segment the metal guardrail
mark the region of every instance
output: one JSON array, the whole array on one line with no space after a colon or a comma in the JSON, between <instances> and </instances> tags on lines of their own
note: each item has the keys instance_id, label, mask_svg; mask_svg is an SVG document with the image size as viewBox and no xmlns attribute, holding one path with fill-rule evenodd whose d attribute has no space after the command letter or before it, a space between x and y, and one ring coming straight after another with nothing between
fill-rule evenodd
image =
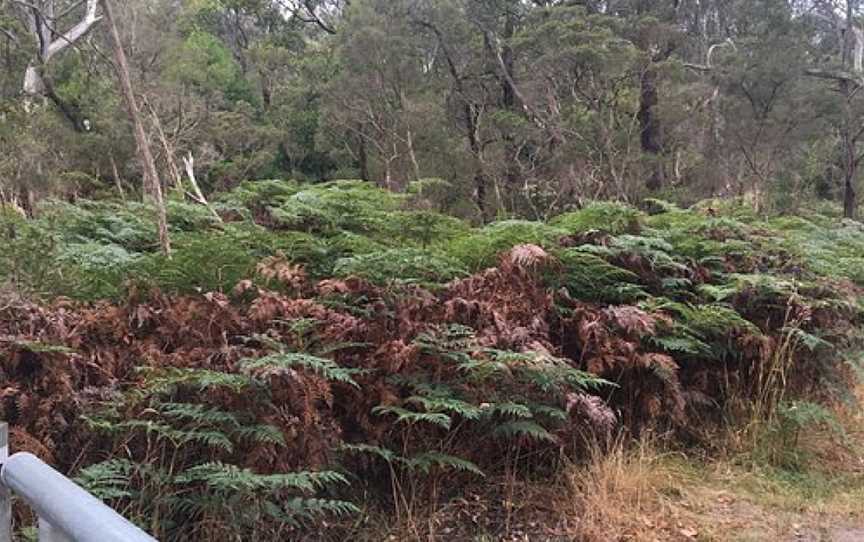
<instances>
[{"instance_id":1,"label":"metal guardrail","mask_svg":"<svg viewBox=\"0 0 864 542\"><path fill-rule=\"evenodd\" d=\"M32 454L21 452L9 456L8 437L8 425L0 421L0 504L0 542L12 542L11 509L11 497L13 493L24 500L38 515L39 542L156 542L156 540L95 497Z\"/></svg>"}]
</instances>

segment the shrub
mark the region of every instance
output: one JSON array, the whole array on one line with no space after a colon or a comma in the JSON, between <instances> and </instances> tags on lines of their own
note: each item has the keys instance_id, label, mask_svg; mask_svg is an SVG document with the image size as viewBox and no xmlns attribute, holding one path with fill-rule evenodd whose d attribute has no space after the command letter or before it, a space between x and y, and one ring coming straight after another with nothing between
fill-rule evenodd
<instances>
[{"instance_id":1,"label":"shrub","mask_svg":"<svg viewBox=\"0 0 864 542\"><path fill-rule=\"evenodd\" d=\"M459 237L448 243L442 248L447 255L459 261L471 272L495 265L500 254L517 245L524 244L534 244L545 248L555 246L560 238L566 234L566 230L536 222L513 220L508 220L491 224L481 229L464 236Z\"/></svg>"},{"instance_id":2,"label":"shrub","mask_svg":"<svg viewBox=\"0 0 864 542\"><path fill-rule=\"evenodd\" d=\"M624 204L613 202L592 202L581 210L560 215L550 220L550 225L561 228L571 234L584 233L593 230L599 230L613 235L628 234L638 234L642 230L643 214L635 208Z\"/></svg>"}]
</instances>

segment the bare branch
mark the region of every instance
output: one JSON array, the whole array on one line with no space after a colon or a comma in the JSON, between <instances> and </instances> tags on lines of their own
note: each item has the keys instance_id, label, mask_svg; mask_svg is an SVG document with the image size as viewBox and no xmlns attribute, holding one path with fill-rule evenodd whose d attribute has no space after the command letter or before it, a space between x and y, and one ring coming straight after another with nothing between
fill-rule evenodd
<instances>
[{"instance_id":1,"label":"bare branch","mask_svg":"<svg viewBox=\"0 0 864 542\"><path fill-rule=\"evenodd\" d=\"M0 34L2 34L9 40L16 44L20 44L20 42L16 35L11 31L0 27Z\"/></svg>"},{"instance_id":2,"label":"bare branch","mask_svg":"<svg viewBox=\"0 0 864 542\"><path fill-rule=\"evenodd\" d=\"M92 27L102 19L97 15L98 5L98 0L87 0L86 12L84 18L77 24L49 44L45 56L44 61L48 61L55 55L74 43L89 32Z\"/></svg>"}]
</instances>

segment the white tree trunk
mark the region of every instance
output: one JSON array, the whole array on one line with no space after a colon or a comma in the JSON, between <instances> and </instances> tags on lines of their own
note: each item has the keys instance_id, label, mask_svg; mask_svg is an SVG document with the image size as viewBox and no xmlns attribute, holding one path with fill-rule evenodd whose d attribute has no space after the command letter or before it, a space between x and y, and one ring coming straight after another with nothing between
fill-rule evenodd
<instances>
[{"instance_id":1,"label":"white tree trunk","mask_svg":"<svg viewBox=\"0 0 864 542\"><path fill-rule=\"evenodd\" d=\"M131 81L128 64L119 33L112 12L112 6L110 0L100 0L106 15L112 42L115 61L115 67L120 85L121 93L133 125L137 148L144 175L145 191L149 192L157 211L158 234L162 251L164 255L170 258L171 252L171 246L168 227L166 206L163 196L162 189L148 139L145 132L140 112Z\"/></svg>"},{"instance_id":2,"label":"white tree trunk","mask_svg":"<svg viewBox=\"0 0 864 542\"><path fill-rule=\"evenodd\" d=\"M46 89L42 76L38 67L31 60L31 62L26 69L23 86L23 91L25 95L30 97L43 96Z\"/></svg>"},{"instance_id":3,"label":"white tree trunk","mask_svg":"<svg viewBox=\"0 0 864 542\"><path fill-rule=\"evenodd\" d=\"M187 156L182 156L184 165L193 193L191 194L192 198L202 205L206 206L211 213L218 222L223 222L220 216L210 204L206 198L198 185L194 170L194 156L190 151Z\"/></svg>"},{"instance_id":4,"label":"white tree trunk","mask_svg":"<svg viewBox=\"0 0 864 542\"><path fill-rule=\"evenodd\" d=\"M43 78L42 71L54 57L83 38L102 18L98 14L99 0L87 0L83 17L79 22L61 34L57 28L57 19L55 15L54 0L45 0L30 2L19 0L11 0L23 9L26 14L28 28L34 36L39 48L26 70L22 88L25 95L31 97L37 97L44 96L46 88Z\"/></svg>"}]
</instances>

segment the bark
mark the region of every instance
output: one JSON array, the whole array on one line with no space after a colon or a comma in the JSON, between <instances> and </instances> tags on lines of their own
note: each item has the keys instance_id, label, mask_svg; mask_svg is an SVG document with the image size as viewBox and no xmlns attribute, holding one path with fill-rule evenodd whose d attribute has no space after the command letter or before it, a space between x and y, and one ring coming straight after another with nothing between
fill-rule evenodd
<instances>
[{"instance_id":1,"label":"bark","mask_svg":"<svg viewBox=\"0 0 864 542\"><path fill-rule=\"evenodd\" d=\"M649 65L642 74L640 82L641 91L640 96L640 108L638 114L641 131L641 147L643 152L651 156L653 160L652 167L652 173L646 184L649 190L655 191L661 188L664 183L664 176L662 160L662 154L663 148L661 124L656 111L659 101L657 85L658 74L655 66Z\"/></svg>"},{"instance_id":2,"label":"bark","mask_svg":"<svg viewBox=\"0 0 864 542\"><path fill-rule=\"evenodd\" d=\"M857 210L857 193L856 188L857 172L859 160L857 156L857 138L853 131L853 123L855 119L851 101L853 97L850 93L854 92L852 83L848 81L842 81L839 86L844 97L844 119L841 132L843 147L844 197L843 195L844 217L849 218L855 218Z\"/></svg>"},{"instance_id":3,"label":"bark","mask_svg":"<svg viewBox=\"0 0 864 542\"><path fill-rule=\"evenodd\" d=\"M358 133L361 134L358 138L358 162L361 180L369 182L371 178L370 174L369 165L368 153L366 145L365 137L362 135L363 128L361 124L358 128Z\"/></svg>"},{"instance_id":4,"label":"bark","mask_svg":"<svg viewBox=\"0 0 864 542\"><path fill-rule=\"evenodd\" d=\"M161 186L153 157L142 120L140 110L133 89L130 77L128 64L114 17L110 0L101 0L106 19L112 39L117 75L119 80L124 101L133 124L138 153L144 173L144 181L146 189L153 200L157 210L158 231L161 250L166 256L170 257L171 247L167 223L167 214Z\"/></svg>"},{"instance_id":5,"label":"bark","mask_svg":"<svg viewBox=\"0 0 864 542\"><path fill-rule=\"evenodd\" d=\"M38 5L17 0L12 0L23 8L26 14L29 29L36 37L38 44L38 50L35 57L29 64L25 72L23 87L24 94L31 97L41 97L45 95L46 87L43 75L44 69L54 57L83 38L101 19L97 12L100 0L87 0L84 16L78 23L63 33L55 36L55 29L54 0L49 0Z\"/></svg>"},{"instance_id":6,"label":"bark","mask_svg":"<svg viewBox=\"0 0 864 542\"><path fill-rule=\"evenodd\" d=\"M518 88L515 81L515 61L514 54L509 42L515 34L515 15L508 12L503 29L503 45L499 48L491 35L487 35L487 45L495 56L499 67L500 75L501 93L499 106L504 110L517 115L521 113L518 104ZM512 130L507 129L503 135L507 157L507 164L505 164L505 177L508 192L514 190L518 185L520 175L518 167L517 153L520 149L516 143L516 137Z\"/></svg>"},{"instance_id":7,"label":"bark","mask_svg":"<svg viewBox=\"0 0 864 542\"><path fill-rule=\"evenodd\" d=\"M413 133L409 126L406 131L406 143L410 160L412 165L412 169L414 174L414 180L419 181L421 176L419 163L417 159L415 150Z\"/></svg>"},{"instance_id":8,"label":"bark","mask_svg":"<svg viewBox=\"0 0 864 542\"><path fill-rule=\"evenodd\" d=\"M855 219L857 212L857 193L856 189L858 164L860 160L857 155L858 140L862 133L853 125L860 122L856 117L852 107L854 96L860 88L861 80L864 75L864 33L855 23L854 14L857 2L852 0L847 0L847 9L844 33L843 65L850 69L857 79L854 83L848 79L840 83L841 92L844 97L845 115L844 137L846 152L844 195L844 217Z\"/></svg>"},{"instance_id":9,"label":"bark","mask_svg":"<svg viewBox=\"0 0 864 542\"><path fill-rule=\"evenodd\" d=\"M145 104L150 111L154 126L159 139L162 146L169 174L173 181L175 188L182 193L183 189L182 179L175 161L175 154L173 146L168 139L165 133L157 113L150 103L145 100Z\"/></svg>"},{"instance_id":10,"label":"bark","mask_svg":"<svg viewBox=\"0 0 864 542\"><path fill-rule=\"evenodd\" d=\"M220 216L211 205L202 192L197 182L194 170L194 157L190 151L188 155L183 157L184 166L188 179L193 191L190 195L195 200L206 207L218 222L223 222Z\"/></svg>"},{"instance_id":11,"label":"bark","mask_svg":"<svg viewBox=\"0 0 864 542\"><path fill-rule=\"evenodd\" d=\"M125 192L123 188L122 181L113 153L111 153L109 158L116 187L121 198L124 202L126 199Z\"/></svg>"}]
</instances>

